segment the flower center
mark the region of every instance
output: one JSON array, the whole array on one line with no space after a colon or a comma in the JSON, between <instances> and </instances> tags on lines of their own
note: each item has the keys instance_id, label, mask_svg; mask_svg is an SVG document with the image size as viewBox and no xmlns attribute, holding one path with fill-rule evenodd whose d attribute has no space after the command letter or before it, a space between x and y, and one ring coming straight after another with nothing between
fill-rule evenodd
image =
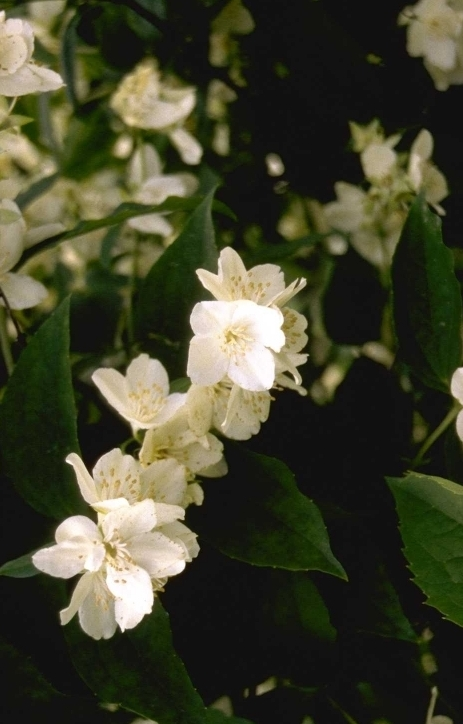
<instances>
[{"instance_id":1,"label":"flower center","mask_svg":"<svg viewBox=\"0 0 463 724\"><path fill-rule=\"evenodd\" d=\"M161 411L165 404L165 398L162 390L160 386L154 383L148 387L144 387L141 383L137 383L136 387L128 395L130 407L134 418L142 422L148 422Z\"/></svg>"},{"instance_id":2,"label":"flower center","mask_svg":"<svg viewBox=\"0 0 463 724\"><path fill-rule=\"evenodd\" d=\"M221 346L222 351L229 357L241 356L245 355L247 349L252 338L245 326L234 326L224 330L223 336L223 342Z\"/></svg>"}]
</instances>

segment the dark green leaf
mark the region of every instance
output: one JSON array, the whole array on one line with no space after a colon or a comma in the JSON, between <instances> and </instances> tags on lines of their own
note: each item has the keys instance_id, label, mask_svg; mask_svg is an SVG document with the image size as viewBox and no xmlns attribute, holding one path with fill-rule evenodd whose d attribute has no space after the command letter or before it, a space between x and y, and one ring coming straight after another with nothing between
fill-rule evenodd
<instances>
[{"instance_id":1,"label":"dark green leaf","mask_svg":"<svg viewBox=\"0 0 463 724\"><path fill-rule=\"evenodd\" d=\"M71 117L60 160L60 172L65 176L77 180L81 180L107 166L109 151L115 137L110 128L107 111L104 106L100 105L94 110Z\"/></svg>"},{"instance_id":2,"label":"dark green leaf","mask_svg":"<svg viewBox=\"0 0 463 724\"><path fill-rule=\"evenodd\" d=\"M253 724L249 720L238 717L230 716L232 717L226 716L223 712L213 708L208 708L206 712L206 720L207 724Z\"/></svg>"},{"instance_id":3,"label":"dark green leaf","mask_svg":"<svg viewBox=\"0 0 463 724\"><path fill-rule=\"evenodd\" d=\"M430 211L424 199L420 196L416 199L411 208L394 256L392 270L394 318L399 345L399 355L425 385L447 392L451 375L461 362L461 340L460 336L462 312L461 294L454 272L451 252L443 245L440 219Z\"/></svg>"},{"instance_id":4,"label":"dark green leaf","mask_svg":"<svg viewBox=\"0 0 463 724\"><path fill-rule=\"evenodd\" d=\"M134 217L151 213L161 213L179 211L188 211L194 209L203 202L203 197L195 197L183 198L171 197L164 202L156 206L127 202L121 204L110 214L102 219L81 221L72 229L45 240L25 250L18 266L22 266L28 260L44 250L56 246L63 241L73 239L93 231L121 224ZM234 219L233 214L227 206L218 201L214 201L213 209ZM32 199L28 199L23 203L28 203Z\"/></svg>"},{"instance_id":5,"label":"dark green leaf","mask_svg":"<svg viewBox=\"0 0 463 724\"><path fill-rule=\"evenodd\" d=\"M320 570L346 579L344 570L331 551L326 528L317 506L298 490L293 474L285 464L279 460L250 452L237 446L227 446L226 458L229 465L229 472L226 477L205 484L205 501L202 507L190 512L194 530L228 556L259 566L267 566L292 570Z\"/></svg>"},{"instance_id":6,"label":"dark green leaf","mask_svg":"<svg viewBox=\"0 0 463 724\"><path fill-rule=\"evenodd\" d=\"M55 173L40 179L32 184L24 191L19 194L18 195L15 200L21 210L22 211L37 198L47 191L52 187L59 177L59 175Z\"/></svg>"},{"instance_id":7,"label":"dark green leaf","mask_svg":"<svg viewBox=\"0 0 463 724\"><path fill-rule=\"evenodd\" d=\"M32 577L38 574L39 572L32 563L32 557L33 553L29 553L18 558L7 562L0 566L0 575L15 578L25 578ZM48 545L53 545L52 543Z\"/></svg>"},{"instance_id":8,"label":"dark green leaf","mask_svg":"<svg viewBox=\"0 0 463 724\"><path fill-rule=\"evenodd\" d=\"M77 35L76 31L78 26L81 21L81 8L78 6L66 26L63 33L61 48L61 66L62 76L65 83L65 89L67 97L72 106L74 113L78 109L79 103L76 85L77 71L76 66L77 58L76 47Z\"/></svg>"},{"instance_id":9,"label":"dark green leaf","mask_svg":"<svg viewBox=\"0 0 463 724\"><path fill-rule=\"evenodd\" d=\"M415 582L428 597L428 603L436 608L447 618L463 627L463 487L441 478L412 473L403 479L389 478L388 483L394 495L400 522L400 529L405 548L405 554L415 577Z\"/></svg>"},{"instance_id":10,"label":"dark green leaf","mask_svg":"<svg viewBox=\"0 0 463 724\"><path fill-rule=\"evenodd\" d=\"M155 335L166 339L170 345L174 345L186 361L186 349L192 333L189 324L189 318L194 304L204 297L205 293L195 273L198 268L204 268L215 271L217 267L217 253L211 211L213 194L209 193L196 209L186 223L179 237L165 251L153 266L144 281L140 294L136 311L136 324L138 337L142 339Z\"/></svg>"},{"instance_id":11,"label":"dark green leaf","mask_svg":"<svg viewBox=\"0 0 463 724\"><path fill-rule=\"evenodd\" d=\"M270 262L277 262L281 260L286 259L292 256L300 250L308 247L312 247L327 238L329 234L313 233L298 239L280 244L269 244L253 251L250 255L251 264L258 264Z\"/></svg>"},{"instance_id":12,"label":"dark green leaf","mask_svg":"<svg viewBox=\"0 0 463 724\"><path fill-rule=\"evenodd\" d=\"M3 679L3 705L5 705L5 697L11 704L14 700L16 705L21 705L25 699L35 700L37 706L50 703L61 697L30 660L6 641L0 640L0 657Z\"/></svg>"},{"instance_id":13,"label":"dark green leaf","mask_svg":"<svg viewBox=\"0 0 463 724\"><path fill-rule=\"evenodd\" d=\"M387 574L385 567L379 563L372 572L366 571L362 577L360 586L358 590L358 599L357 612L359 629L368 633L389 638L393 638L416 643L417 637L404 613L397 593Z\"/></svg>"},{"instance_id":14,"label":"dark green leaf","mask_svg":"<svg viewBox=\"0 0 463 724\"><path fill-rule=\"evenodd\" d=\"M328 610L316 586L307 573L280 570L270 571L270 588L266 601L266 609L269 620L269 627L273 631L278 631L279 636L283 635L286 644L294 638L298 639L300 645L307 638L316 638L328 642L334 642L337 635L335 628L331 624Z\"/></svg>"},{"instance_id":15,"label":"dark green leaf","mask_svg":"<svg viewBox=\"0 0 463 724\"><path fill-rule=\"evenodd\" d=\"M86 509L80 496L73 471L64 459L71 451L78 452L76 416L69 359L69 300L65 300L33 336L21 355L7 386L0 408L0 446L4 469L7 476L11 478L18 491L29 504L44 515L59 519Z\"/></svg>"},{"instance_id":16,"label":"dark green leaf","mask_svg":"<svg viewBox=\"0 0 463 724\"><path fill-rule=\"evenodd\" d=\"M193 687L183 664L173 648L168 616L157 598L152 612L134 629L107 640L96 641L85 635L74 620L65 630L73 662L78 672L93 692L103 701L116 702L126 709L146 718L153 719L161 724L207 724L206 710L197 692Z\"/></svg>"}]
</instances>

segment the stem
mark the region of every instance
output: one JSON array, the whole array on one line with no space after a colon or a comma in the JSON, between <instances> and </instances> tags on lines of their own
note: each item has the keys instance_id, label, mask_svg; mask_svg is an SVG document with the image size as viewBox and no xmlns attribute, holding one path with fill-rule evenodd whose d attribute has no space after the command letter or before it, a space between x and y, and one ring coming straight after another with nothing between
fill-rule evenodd
<instances>
[{"instance_id":1,"label":"stem","mask_svg":"<svg viewBox=\"0 0 463 724\"><path fill-rule=\"evenodd\" d=\"M431 690L431 697L429 705L427 712L426 720L425 724L432 724L432 721L434 710L438 695L438 690L435 685Z\"/></svg>"},{"instance_id":2,"label":"stem","mask_svg":"<svg viewBox=\"0 0 463 724\"><path fill-rule=\"evenodd\" d=\"M8 109L8 114L6 115L10 115L12 112L15 106L18 99L18 97L14 97L12 100Z\"/></svg>"},{"instance_id":3,"label":"stem","mask_svg":"<svg viewBox=\"0 0 463 724\"><path fill-rule=\"evenodd\" d=\"M429 449L445 431L457 416L461 409L461 405L455 403L454 405L440 423L424 442L411 464L411 469L413 469L420 466L423 461L424 456Z\"/></svg>"},{"instance_id":4,"label":"stem","mask_svg":"<svg viewBox=\"0 0 463 724\"><path fill-rule=\"evenodd\" d=\"M8 376L11 376L14 368L14 362L11 350L10 341L7 329L6 319L6 313L4 308L0 306L0 346Z\"/></svg>"}]
</instances>

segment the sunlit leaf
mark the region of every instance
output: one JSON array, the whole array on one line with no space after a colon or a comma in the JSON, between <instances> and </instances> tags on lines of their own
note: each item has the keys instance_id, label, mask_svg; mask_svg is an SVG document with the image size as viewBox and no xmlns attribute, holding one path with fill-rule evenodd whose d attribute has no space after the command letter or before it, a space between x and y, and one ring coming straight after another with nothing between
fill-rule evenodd
<instances>
[{"instance_id":1,"label":"sunlit leaf","mask_svg":"<svg viewBox=\"0 0 463 724\"><path fill-rule=\"evenodd\" d=\"M463 627L463 487L438 477L412 473L403 478L388 478L388 483L394 495L400 522L400 529L405 548L404 551L414 577L415 582L427 596L429 604L438 609L443 615Z\"/></svg>"}]
</instances>

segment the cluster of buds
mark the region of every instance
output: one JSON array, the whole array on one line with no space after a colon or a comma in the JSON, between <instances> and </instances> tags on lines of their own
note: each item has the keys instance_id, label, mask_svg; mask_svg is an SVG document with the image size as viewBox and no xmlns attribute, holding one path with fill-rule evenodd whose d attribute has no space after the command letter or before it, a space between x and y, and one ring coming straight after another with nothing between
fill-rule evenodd
<instances>
[{"instance_id":1,"label":"cluster of buds","mask_svg":"<svg viewBox=\"0 0 463 724\"><path fill-rule=\"evenodd\" d=\"M325 227L346 237L359 254L380 269L388 269L411 203L420 191L439 214L445 213L440 203L448 194L447 184L444 176L431 161L433 142L430 132L423 128L414 140L409 153L399 153L394 149L402 137L398 134L386 138L379 122L375 119L365 127L354 123L350 124L354 150L360 154L361 165L368 185L367 189L341 181L335 184L337 200L326 204L322 210Z\"/></svg>"}]
</instances>

